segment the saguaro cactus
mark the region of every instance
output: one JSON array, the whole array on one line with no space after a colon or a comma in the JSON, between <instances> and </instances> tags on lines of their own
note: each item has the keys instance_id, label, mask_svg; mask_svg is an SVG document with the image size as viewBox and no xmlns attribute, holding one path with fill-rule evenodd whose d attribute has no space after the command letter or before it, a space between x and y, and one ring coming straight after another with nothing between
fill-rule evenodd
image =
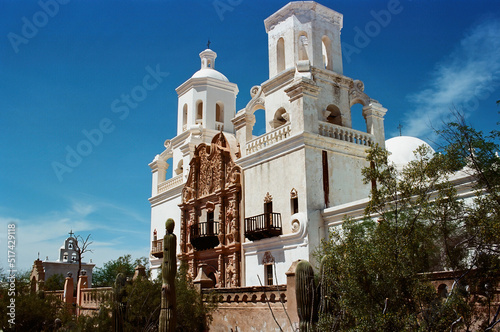
<instances>
[{"instance_id":1,"label":"saguaro cactus","mask_svg":"<svg viewBox=\"0 0 500 332\"><path fill-rule=\"evenodd\" d=\"M176 327L176 303L175 282L175 278L177 270L176 261L176 237L173 233L174 227L175 225L174 220L169 218L165 223L166 231L163 242L162 282L162 287L161 308L159 322L159 332L173 332Z\"/></svg>"},{"instance_id":2,"label":"saguaro cactus","mask_svg":"<svg viewBox=\"0 0 500 332\"><path fill-rule=\"evenodd\" d=\"M314 272L311 264L307 261L300 261L296 267L296 291L297 309L300 322L299 323L300 331L305 332L312 331L314 326L318 319L317 310L317 305L318 301L316 293L316 289L314 279Z\"/></svg>"}]
</instances>

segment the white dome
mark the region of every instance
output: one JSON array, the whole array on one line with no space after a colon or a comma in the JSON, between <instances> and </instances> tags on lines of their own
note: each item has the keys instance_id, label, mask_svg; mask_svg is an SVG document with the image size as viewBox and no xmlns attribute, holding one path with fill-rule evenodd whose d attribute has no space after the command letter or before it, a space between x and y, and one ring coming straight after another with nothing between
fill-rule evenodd
<instances>
[{"instance_id":1,"label":"white dome","mask_svg":"<svg viewBox=\"0 0 500 332\"><path fill-rule=\"evenodd\" d=\"M210 68L204 68L199 70L191 77L194 78L201 78L208 77L220 80L225 82L229 82L225 75L214 69Z\"/></svg>"},{"instance_id":2,"label":"white dome","mask_svg":"<svg viewBox=\"0 0 500 332\"><path fill-rule=\"evenodd\" d=\"M434 151L430 145L424 141L420 139L415 137L405 136L398 136L385 141L385 145L386 149L391 153L388 158L390 162L394 163L398 169L401 169L411 161L416 160L414 153L415 150L422 145L427 145L431 150L433 154Z\"/></svg>"}]
</instances>

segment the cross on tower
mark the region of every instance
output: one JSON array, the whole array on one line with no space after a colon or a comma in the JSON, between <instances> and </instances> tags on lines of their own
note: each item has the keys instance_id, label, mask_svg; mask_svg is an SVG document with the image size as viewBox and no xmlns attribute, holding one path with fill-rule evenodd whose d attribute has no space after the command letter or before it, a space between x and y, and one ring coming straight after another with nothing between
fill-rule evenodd
<instances>
[{"instance_id":1,"label":"cross on tower","mask_svg":"<svg viewBox=\"0 0 500 332\"><path fill-rule=\"evenodd\" d=\"M73 234L72 229L69 233L70 237L73 237L74 233Z\"/></svg>"},{"instance_id":2,"label":"cross on tower","mask_svg":"<svg viewBox=\"0 0 500 332\"><path fill-rule=\"evenodd\" d=\"M402 131L400 130L404 127L400 124L402 123L399 123L398 127L397 127L399 131L400 136L402 136Z\"/></svg>"},{"instance_id":3,"label":"cross on tower","mask_svg":"<svg viewBox=\"0 0 500 332\"><path fill-rule=\"evenodd\" d=\"M207 45L207 49L211 48L210 47L210 43L211 44L210 40L208 39Z\"/></svg>"}]
</instances>

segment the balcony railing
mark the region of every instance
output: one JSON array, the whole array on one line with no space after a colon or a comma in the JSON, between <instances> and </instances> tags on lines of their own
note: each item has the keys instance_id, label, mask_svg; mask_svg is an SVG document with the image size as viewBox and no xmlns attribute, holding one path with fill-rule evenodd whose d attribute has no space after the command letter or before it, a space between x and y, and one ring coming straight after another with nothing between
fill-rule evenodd
<instances>
[{"instance_id":1,"label":"balcony railing","mask_svg":"<svg viewBox=\"0 0 500 332\"><path fill-rule=\"evenodd\" d=\"M365 146L369 146L373 143L374 139L373 135L350 128L344 127L329 123L325 122L319 122L319 133L320 135L332 138L343 141Z\"/></svg>"},{"instance_id":2,"label":"balcony railing","mask_svg":"<svg viewBox=\"0 0 500 332\"><path fill-rule=\"evenodd\" d=\"M216 247L219 243L218 235L219 233L219 222L201 222L190 226L190 235L191 243L195 249L200 250L204 250Z\"/></svg>"},{"instance_id":3,"label":"balcony railing","mask_svg":"<svg viewBox=\"0 0 500 332\"><path fill-rule=\"evenodd\" d=\"M152 243L151 255L158 258L162 258L163 256L163 239L159 239L157 240L153 240Z\"/></svg>"},{"instance_id":4,"label":"balcony railing","mask_svg":"<svg viewBox=\"0 0 500 332\"><path fill-rule=\"evenodd\" d=\"M275 129L270 132L257 137L246 143L246 153L249 154L256 152L268 146L272 145L285 139L286 138L290 137L291 133L291 126L292 125L288 124Z\"/></svg>"},{"instance_id":5,"label":"balcony railing","mask_svg":"<svg viewBox=\"0 0 500 332\"><path fill-rule=\"evenodd\" d=\"M158 194L162 193L168 190L176 187L182 184L183 182L183 176L184 175L180 174L174 177L160 183L157 187Z\"/></svg>"},{"instance_id":6,"label":"balcony railing","mask_svg":"<svg viewBox=\"0 0 500 332\"><path fill-rule=\"evenodd\" d=\"M266 213L259 215L250 217L245 219L245 235L249 240L253 241L271 237L278 236L282 234L282 228L281 213L270 213Z\"/></svg>"}]
</instances>

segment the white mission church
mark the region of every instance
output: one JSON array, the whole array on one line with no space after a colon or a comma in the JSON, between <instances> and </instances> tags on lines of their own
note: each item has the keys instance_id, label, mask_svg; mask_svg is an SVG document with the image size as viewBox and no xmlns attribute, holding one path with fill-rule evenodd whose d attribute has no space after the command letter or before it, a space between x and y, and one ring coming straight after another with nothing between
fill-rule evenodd
<instances>
[{"instance_id":1,"label":"white mission church","mask_svg":"<svg viewBox=\"0 0 500 332\"><path fill-rule=\"evenodd\" d=\"M201 68L176 89L178 96L177 136L165 141L165 148L149 165L152 171L151 222L151 266L155 275L162 262L162 242L167 217L175 220L179 259L186 262L193 277L202 269L216 287L256 286L260 284L286 284L286 273L292 262L300 259L314 260L313 254L322 239L327 237L329 227L339 225L345 215L360 216L368 199L370 185L363 185L361 169L368 165L365 159L367 147L375 143L388 147L397 163L405 163L411 158L413 149L425 142L412 137L397 137L385 142L384 119L387 109L365 93L363 82L343 75L340 33L344 19L341 14L312 1L290 2L264 21L268 37L269 79L250 90L251 98L245 108L236 111L237 86L215 69L216 54L211 48L200 52ZM266 132L258 137L251 135L255 120L254 111L265 109ZM351 109L360 103L367 130L361 131L352 129ZM166 180L166 169L173 168L172 178Z\"/></svg>"}]
</instances>

